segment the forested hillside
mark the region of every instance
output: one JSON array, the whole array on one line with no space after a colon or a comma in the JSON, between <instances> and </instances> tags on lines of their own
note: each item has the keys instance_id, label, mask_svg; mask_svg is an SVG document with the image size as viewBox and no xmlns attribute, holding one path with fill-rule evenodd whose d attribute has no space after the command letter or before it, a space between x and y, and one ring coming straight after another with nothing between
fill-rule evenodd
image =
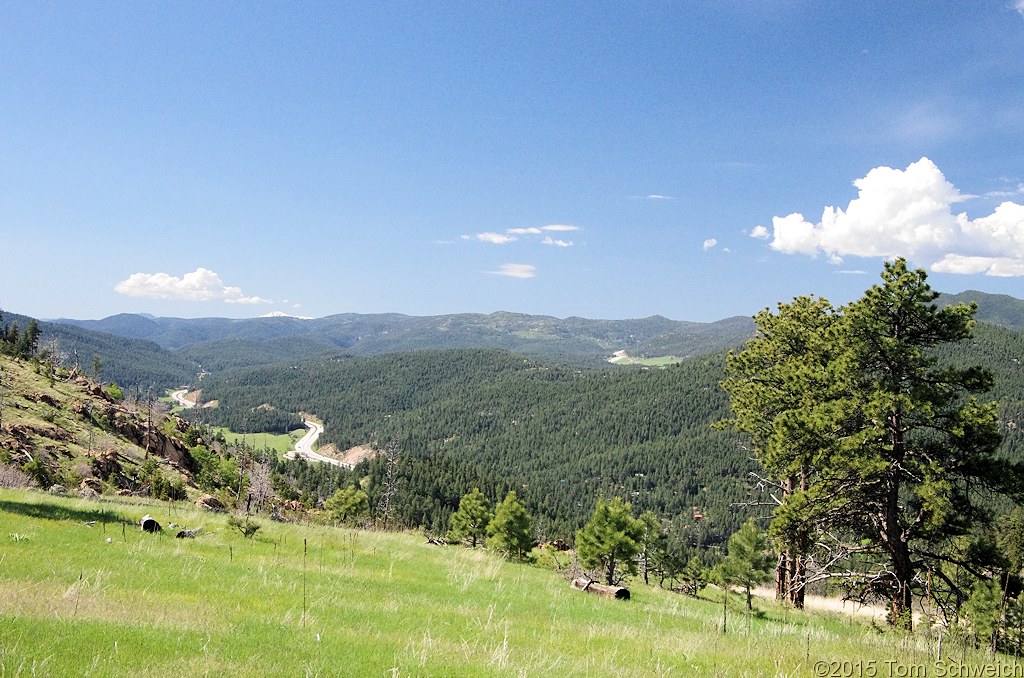
<instances>
[{"instance_id":1,"label":"forested hillside","mask_svg":"<svg viewBox=\"0 0 1024 678\"><path fill-rule=\"evenodd\" d=\"M202 398L220 402L220 406L203 414L237 430L248 425L254 412L265 402L286 411L310 411L326 421L325 441L343 449L368 442L382 446L393 439L402 456L401 496L395 508L403 523L441 529L465 492L477 485L492 497L514 488L546 527L547 536L569 537L591 511L598 496L625 496L637 506L676 520L692 532L693 541L721 541L746 516L746 509L733 505L749 499L751 460L736 436L711 429L711 423L725 416L725 396L719 387L723 355L714 354L663 370L581 370L536 362L507 352L492 350L452 350L358 359L341 357L282 368L260 368L206 380Z\"/></svg>"},{"instance_id":2,"label":"forested hillside","mask_svg":"<svg viewBox=\"0 0 1024 678\"><path fill-rule=\"evenodd\" d=\"M117 335L54 322L38 321L22 315L0 311L7 326L26 328L30 322L36 322L39 329L38 348L54 355L61 364L67 367L77 367L82 371L106 381L118 383L125 389L144 394L148 391L156 393L164 389L193 382L201 368L199 364L189 358L170 351L149 340ZM98 366L99 374L95 373Z\"/></svg>"},{"instance_id":3,"label":"forested hillside","mask_svg":"<svg viewBox=\"0 0 1024 678\"><path fill-rule=\"evenodd\" d=\"M500 350L450 350L361 358L341 355L282 367L264 367L207 377L202 398L219 401L220 407L203 415L240 431L269 416L266 403L285 413L310 412L324 419L327 428L323 441L342 449L371 442L381 447L393 439L402 455L402 482L396 512L405 524L442 528L464 492L477 485L493 498L516 488L551 536L568 536L579 526L599 496L624 496L641 510L650 509L690 531L693 541L722 541L750 511L747 502L764 499L752 485L749 473L757 467L738 437L712 429L712 424L728 415L725 394L718 385L724 377L724 354L709 354L666 369L585 370L535 361ZM942 349L943 361L978 363L994 371L995 383L991 396L1000 401L1005 454L1024 459L1024 439L1018 426L1024 419L1023 333L980 322L972 341ZM373 487L380 487L381 461L372 466Z\"/></svg>"},{"instance_id":4,"label":"forested hillside","mask_svg":"<svg viewBox=\"0 0 1024 678\"><path fill-rule=\"evenodd\" d=\"M974 302L978 304L978 311L975 317L979 321L1016 330L1024 330L1024 301L1007 295L991 294L973 290L969 290L958 294L941 294L937 300L939 306Z\"/></svg>"},{"instance_id":5,"label":"forested hillside","mask_svg":"<svg viewBox=\"0 0 1024 678\"><path fill-rule=\"evenodd\" d=\"M942 346L940 353L943 360L956 367L979 365L992 371L994 378L992 389L986 394L986 400L996 400L999 404L1003 441L1001 447L1003 453L1015 459L1024 460L1024 362L1024 332L982 322L976 325L973 339L957 344Z\"/></svg>"}]
</instances>

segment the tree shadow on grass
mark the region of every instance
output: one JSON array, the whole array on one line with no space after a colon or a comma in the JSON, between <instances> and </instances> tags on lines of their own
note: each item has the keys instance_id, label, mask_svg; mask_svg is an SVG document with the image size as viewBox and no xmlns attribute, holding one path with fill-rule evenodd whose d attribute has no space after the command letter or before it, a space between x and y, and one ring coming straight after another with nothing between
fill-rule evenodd
<instances>
[{"instance_id":1,"label":"tree shadow on grass","mask_svg":"<svg viewBox=\"0 0 1024 678\"><path fill-rule=\"evenodd\" d=\"M34 503L5 500L0 500L0 512L10 513L35 518L64 521L112 523L126 522L123 517L112 511L105 509L84 510L51 503Z\"/></svg>"}]
</instances>

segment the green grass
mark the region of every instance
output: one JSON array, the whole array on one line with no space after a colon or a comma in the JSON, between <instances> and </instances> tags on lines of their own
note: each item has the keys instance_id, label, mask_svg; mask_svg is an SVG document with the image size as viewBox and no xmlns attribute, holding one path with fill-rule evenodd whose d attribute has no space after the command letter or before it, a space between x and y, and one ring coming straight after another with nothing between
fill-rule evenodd
<instances>
[{"instance_id":1,"label":"green grass","mask_svg":"<svg viewBox=\"0 0 1024 678\"><path fill-rule=\"evenodd\" d=\"M83 500L0 489L0 675L5 676L297 676L552 676L780 676L853 675L816 673L816 661L874 662L876 675L902 675L885 669L925 667L928 672L908 675L934 675L934 638L884 633L847 618L804 614L761 602L756 616L744 616L738 597L731 604L728 634L721 633L722 604L635 585L631 601L614 601L572 590L561 575L536 567L507 563L484 551L428 545L422 536L261 522L262 528L251 541L226 526L226 516L199 512L187 505ZM138 520L147 512L162 523L204 528L197 540L175 540L172 528L154 536L137 530ZM980 666L995 660L965 650L962 656Z\"/></svg>"},{"instance_id":2,"label":"green grass","mask_svg":"<svg viewBox=\"0 0 1024 678\"><path fill-rule=\"evenodd\" d=\"M288 434L252 433L241 434L224 427L215 427L215 431L221 433L229 444L243 442L255 450L268 449L283 453L294 449L296 443L305 433L307 429L297 429Z\"/></svg>"},{"instance_id":3,"label":"green grass","mask_svg":"<svg viewBox=\"0 0 1024 678\"><path fill-rule=\"evenodd\" d=\"M621 365L639 365L653 367L664 367L682 362L687 359L680 357L671 355L646 358L639 358L630 356L616 361L614 364Z\"/></svg>"}]
</instances>

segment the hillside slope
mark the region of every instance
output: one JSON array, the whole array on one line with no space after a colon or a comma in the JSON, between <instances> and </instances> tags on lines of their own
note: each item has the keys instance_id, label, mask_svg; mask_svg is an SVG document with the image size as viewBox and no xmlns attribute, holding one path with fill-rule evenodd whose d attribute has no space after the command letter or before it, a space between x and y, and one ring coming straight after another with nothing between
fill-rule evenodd
<instances>
[{"instance_id":1,"label":"hillside slope","mask_svg":"<svg viewBox=\"0 0 1024 678\"><path fill-rule=\"evenodd\" d=\"M0 672L6 675L91 676L461 676L820 676L831 667L864 666L897 675L969 675L996 660L949 633L945 640L943 674L910 671L935 667L935 643L929 638L880 633L857 621L780 609L773 603L757 601L754 615L744 615L738 593L729 601L725 634L720 591L708 589L697 599L632 583L630 601L610 600L571 589L560 573L502 561L485 551L428 545L422 536L267 522L253 539L245 539L220 516L169 503L96 502L0 489L0 521L4 526L4 563L0 586ZM147 513L166 526L172 522L203 529L195 540L138 531L138 520Z\"/></svg>"},{"instance_id":2,"label":"hillside slope","mask_svg":"<svg viewBox=\"0 0 1024 678\"><path fill-rule=\"evenodd\" d=\"M100 358L100 379L117 383L125 389L145 395L147 391L159 391L194 381L201 368L199 364L187 357L175 353L150 340L100 331L57 322L37 322L40 330L40 348L55 349L64 367L74 368L95 378L94 359ZM26 316L3 312L3 323L25 328L31 319Z\"/></svg>"},{"instance_id":3,"label":"hillside slope","mask_svg":"<svg viewBox=\"0 0 1024 678\"><path fill-rule=\"evenodd\" d=\"M7 485L24 485L31 482L45 489L53 485L64 486L68 491L90 493L149 492L148 484L159 478L184 490L184 482L194 469L194 463L185 445L176 434L185 428L185 423L175 417L159 428L145 412L147 404L143 402L129 404L120 400L116 390L103 388L85 377L65 374L53 379L36 363L0 356L0 469Z\"/></svg>"},{"instance_id":4,"label":"hillside slope","mask_svg":"<svg viewBox=\"0 0 1024 678\"><path fill-rule=\"evenodd\" d=\"M1008 295L1001 295L991 294L974 290L969 290L958 294L952 295L942 294L937 300L940 306L974 302L978 304L977 320L1019 331L1024 330L1024 301Z\"/></svg>"}]
</instances>

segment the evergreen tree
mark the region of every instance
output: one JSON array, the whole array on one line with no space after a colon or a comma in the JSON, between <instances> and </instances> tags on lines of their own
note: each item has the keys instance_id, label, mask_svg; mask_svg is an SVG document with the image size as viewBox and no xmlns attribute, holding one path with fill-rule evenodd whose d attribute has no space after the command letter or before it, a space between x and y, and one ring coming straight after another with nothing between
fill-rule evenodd
<instances>
[{"instance_id":1,"label":"evergreen tree","mask_svg":"<svg viewBox=\"0 0 1024 678\"><path fill-rule=\"evenodd\" d=\"M992 375L978 367L940 368L931 349L942 344L962 341L970 337L977 305L939 308L933 303L938 295L927 285L925 271L909 271L903 259L885 266L882 285L877 285L845 310L844 334L847 341L850 394L840 422L844 432L831 484L837 492L849 486L845 501L850 519L844 527L866 544L865 551L882 561L864 580L869 590L890 598L890 622L910 629L913 594L921 571L940 573L944 546L952 536L967 534L990 523L991 515L981 508L978 492L991 491L1019 495L1024 475L1021 465L1001 461L995 454L1000 438L995 402L980 402L975 395L991 388Z\"/></svg>"},{"instance_id":2,"label":"evergreen tree","mask_svg":"<svg viewBox=\"0 0 1024 678\"><path fill-rule=\"evenodd\" d=\"M709 572L698 556L694 555L690 557L685 566L679 574L679 578L682 584L682 589L684 593L696 597L700 591L707 585Z\"/></svg>"},{"instance_id":3,"label":"evergreen tree","mask_svg":"<svg viewBox=\"0 0 1024 678\"><path fill-rule=\"evenodd\" d=\"M367 493L354 485L336 490L332 496L326 500L324 505L331 519L341 523L349 523L369 513L369 502Z\"/></svg>"},{"instance_id":4,"label":"evergreen tree","mask_svg":"<svg viewBox=\"0 0 1024 678\"><path fill-rule=\"evenodd\" d=\"M528 560L533 544L531 517L523 505L517 498L515 491L510 490L504 499L496 505L493 518L487 528L487 547L511 559L523 561Z\"/></svg>"},{"instance_id":5,"label":"evergreen tree","mask_svg":"<svg viewBox=\"0 0 1024 678\"><path fill-rule=\"evenodd\" d=\"M1000 629L1002 625L1003 597L1000 584L997 580L983 580L978 582L964 606L964 613L978 642L987 645L992 652L996 652Z\"/></svg>"},{"instance_id":6,"label":"evergreen tree","mask_svg":"<svg viewBox=\"0 0 1024 678\"><path fill-rule=\"evenodd\" d=\"M483 494L477 487L462 497L459 504L459 509L451 516L451 527L448 533L448 540L455 542L462 542L468 540L474 549L482 541L487 533L488 526L493 516L489 503Z\"/></svg>"},{"instance_id":7,"label":"evergreen tree","mask_svg":"<svg viewBox=\"0 0 1024 678\"><path fill-rule=\"evenodd\" d=\"M598 500L594 513L583 528L576 533L576 551L583 569L599 571L607 584L612 585L622 580L626 574L636 574L636 556L640 551L644 533L643 526L632 516L631 505L616 497L609 502L603 499Z\"/></svg>"},{"instance_id":8,"label":"evergreen tree","mask_svg":"<svg viewBox=\"0 0 1024 678\"><path fill-rule=\"evenodd\" d=\"M771 495L778 503L770 534L780 553L775 570L776 598L802 609L806 584L806 561L816 523L826 522L831 506L826 502L808 500L817 492L815 469L826 463L835 439L832 408L844 395L838 357L842 345L837 314L827 300L801 296L787 304L779 304L775 314L766 309L754 317L759 331L740 354L730 353L725 363L729 377L721 384L729 393L733 418L725 422L752 437L757 456L768 477L761 480L775 491Z\"/></svg>"},{"instance_id":9,"label":"evergreen tree","mask_svg":"<svg viewBox=\"0 0 1024 678\"><path fill-rule=\"evenodd\" d=\"M732 397L737 427L751 434L759 457L775 479L798 479L785 490L772 522L772 536L802 559L812 543L828 542L831 553L816 560L820 576L840 576L828 566L858 564L859 568L843 573L861 595L882 596L891 602L890 622L910 628L913 591L922 589L922 572L932 573L931 590L959 587L943 570L952 538L985 527L992 518L982 507L981 493L1021 494L1024 468L994 455L1000 439L995 402L982 403L975 396L991 387L992 376L978 367L939 367L935 348L970 338L976 307L960 305L938 309L924 271L909 271L903 259L885 265L882 284L869 289L861 299L833 313L825 302L794 302L809 313L781 313L777 319L757 317L784 356L780 357L757 342L731 361L732 378L724 383ZM948 598L962 601L963 591ZM785 328L785 337L770 330ZM762 415L763 427L754 421Z\"/></svg>"},{"instance_id":10,"label":"evergreen tree","mask_svg":"<svg viewBox=\"0 0 1024 678\"><path fill-rule=\"evenodd\" d=\"M668 536L662 528L660 520L654 512L647 510L637 519L641 530L640 549L638 555L639 570L643 577L644 583L649 585L649 575L651 571L657 569L664 560L662 554L667 548Z\"/></svg>"},{"instance_id":11,"label":"evergreen tree","mask_svg":"<svg viewBox=\"0 0 1024 678\"><path fill-rule=\"evenodd\" d=\"M756 519L752 517L745 522L738 531L729 538L726 557L716 568L716 579L725 586L738 586L744 589L747 610L752 610L752 589L758 585L769 581L771 577L771 566L767 548L767 541L763 532L757 527Z\"/></svg>"},{"instance_id":12,"label":"evergreen tree","mask_svg":"<svg viewBox=\"0 0 1024 678\"><path fill-rule=\"evenodd\" d=\"M41 331L36 320L32 317L29 321L24 332L16 340L14 352L17 356L28 359L34 356L38 350L39 339Z\"/></svg>"}]
</instances>

